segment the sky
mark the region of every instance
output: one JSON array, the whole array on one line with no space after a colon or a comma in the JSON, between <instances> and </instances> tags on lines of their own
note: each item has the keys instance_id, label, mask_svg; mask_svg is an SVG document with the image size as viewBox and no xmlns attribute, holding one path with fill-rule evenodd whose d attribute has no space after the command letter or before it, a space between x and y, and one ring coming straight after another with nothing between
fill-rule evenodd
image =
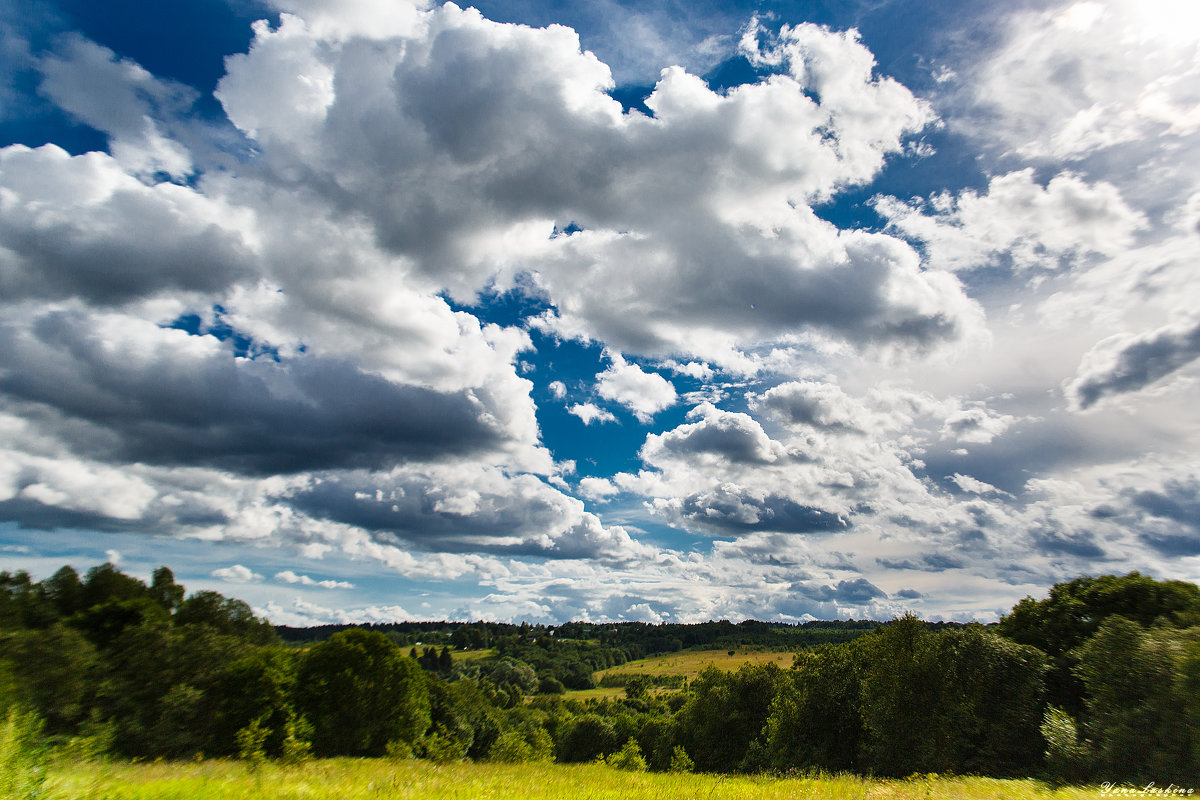
<instances>
[{"instance_id":1,"label":"sky","mask_svg":"<svg viewBox=\"0 0 1200 800\"><path fill-rule=\"evenodd\" d=\"M0 568L46 578L64 563L82 570L107 561L140 578L165 563L186 586L241 598L277 625L448 618L530 622L885 619L910 611L929 619L993 621L1021 598L1082 574L1128 573L1200 581L1200 7L1191 0L758 0L483 0L476 9L403 0L0 1Z\"/></svg>"}]
</instances>

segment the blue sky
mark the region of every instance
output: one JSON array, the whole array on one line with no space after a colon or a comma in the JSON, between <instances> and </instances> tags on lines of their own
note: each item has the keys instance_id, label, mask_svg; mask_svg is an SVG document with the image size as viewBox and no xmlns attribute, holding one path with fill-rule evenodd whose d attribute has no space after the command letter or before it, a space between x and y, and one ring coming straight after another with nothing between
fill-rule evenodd
<instances>
[{"instance_id":1,"label":"blue sky","mask_svg":"<svg viewBox=\"0 0 1200 800\"><path fill-rule=\"evenodd\" d=\"M1200 355L1200 19L1191 2L535 2L485 2L472 9L398 0L232 0L0 3L0 568L46 577L64 562L82 569L107 560L140 577L167 563L190 589L217 588L284 625L407 618L673 621L890 617L910 609L929 618L993 620L1020 598L1076 575L1141 570L1162 578L1200 579L1196 388Z\"/></svg>"}]
</instances>

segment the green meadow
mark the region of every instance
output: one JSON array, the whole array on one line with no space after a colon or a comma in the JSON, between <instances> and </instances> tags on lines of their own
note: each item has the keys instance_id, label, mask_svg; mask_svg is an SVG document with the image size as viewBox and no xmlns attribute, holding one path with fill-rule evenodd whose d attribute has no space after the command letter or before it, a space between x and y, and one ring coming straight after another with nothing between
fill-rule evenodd
<instances>
[{"instance_id":1,"label":"green meadow","mask_svg":"<svg viewBox=\"0 0 1200 800\"><path fill-rule=\"evenodd\" d=\"M240 761L79 764L60 765L50 771L45 800L308 800L352 800L393 797L416 797L425 800L671 800L780 800L796 798L819 800L1020 800L1039 798L1079 799L1104 797L1100 788L1052 788L1037 781L960 777L916 776L901 780L878 780L854 776L788 777L627 772L600 765L451 763L438 765L423 760L339 759L314 760L296 765L264 764L256 769Z\"/></svg>"}]
</instances>

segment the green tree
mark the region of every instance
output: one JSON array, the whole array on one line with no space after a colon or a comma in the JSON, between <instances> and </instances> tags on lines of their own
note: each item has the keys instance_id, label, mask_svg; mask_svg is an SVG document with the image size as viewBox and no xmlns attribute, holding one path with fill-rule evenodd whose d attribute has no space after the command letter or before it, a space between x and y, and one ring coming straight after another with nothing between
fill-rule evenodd
<instances>
[{"instance_id":1,"label":"green tree","mask_svg":"<svg viewBox=\"0 0 1200 800\"><path fill-rule=\"evenodd\" d=\"M1093 636L1078 648L1076 672L1086 689L1085 712L1082 719L1086 738L1090 740L1097 775L1139 781L1193 781L1200 777L1200 760L1196 759L1198 737L1195 695L1191 693L1195 660L1200 650L1200 629L1173 631L1166 629L1145 630L1139 624L1119 616L1109 616Z\"/></svg>"},{"instance_id":2,"label":"green tree","mask_svg":"<svg viewBox=\"0 0 1200 800\"><path fill-rule=\"evenodd\" d=\"M863 640L863 668L861 688L863 729L862 745L863 765L873 773L890 776L903 776L916 772L943 771L950 767L939 758L941 748L938 739L939 692L944 675L926 640L932 635L921 621L912 615L907 615L875 630Z\"/></svg>"},{"instance_id":3,"label":"green tree","mask_svg":"<svg viewBox=\"0 0 1200 800\"><path fill-rule=\"evenodd\" d=\"M185 591L183 586L176 583L172 571L164 565L153 571L151 585L149 591L151 597L170 613L174 613L183 603Z\"/></svg>"},{"instance_id":4,"label":"green tree","mask_svg":"<svg viewBox=\"0 0 1200 800\"><path fill-rule=\"evenodd\" d=\"M0 653L9 664L23 700L44 720L46 733L52 735L63 735L77 732L79 724L88 718L100 667L95 649L77 630L56 624L44 630L22 630L0 635Z\"/></svg>"},{"instance_id":5,"label":"green tree","mask_svg":"<svg viewBox=\"0 0 1200 800\"><path fill-rule=\"evenodd\" d=\"M86 574L83 584L80 606L85 609L111 601L123 601L141 599L147 597L147 588L143 582L121 572L112 564L106 563L90 568Z\"/></svg>"},{"instance_id":6,"label":"green tree","mask_svg":"<svg viewBox=\"0 0 1200 800\"><path fill-rule=\"evenodd\" d=\"M60 618L67 618L83 609L84 587L76 570L69 566L63 566L42 584L46 598L53 604Z\"/></svg>"},{"instance_id":7,"label":"green tree","mask_svg":"<svg viewBox=\"0 0 1200 800\"><path fill-rule=\"evenodd\" d=\"M692 682L690 699L680 712L681 737L686 750L699 770L729 772L739 769L756 769L766 766L766 747L765 728L774 700L785 678L783 671L772 662L761 665L747 665L734 672L725 672L712 667L707 668Z\"/></svg>"},{"instance_id":8,"label":"green tree","mask_svg":"<svg viewBox=\"0 0 1200 800\"><path fill-rule=\"evenodd\" d=\"M176 625L205 625L222 634L234 636L256 644L271 644L277 639L270 622L256 618L249 605L240 600L228 598L214 591L200 591L191 595L180 604L174 618Z\"/></svg>"},{"instance_id":9,"label":"green tree","mask_svg":"<svg viewBox=\"0 0 1200 800\"><path fill-rule=\"evenodd\" d=\"M793 668L781 683L779 692L772 706L767 727L768 750L772 767L778 770L801 769L819 769L835 772L856 770L862 736L861 663L860 647L850 644L826 646L797 654Z\"/></svg>"},{"instance_id":10,"label":"green tree","mask_svg":"<svg viewBox=\"0 0 1200 800\"><path fill-rule=\"evenodd\" d=\"M220 669L212 679L209 690L213 696L215 709L211 735L205 747L205 753L213 755L235 755L237 751L236 739L238 732L256 723L254 734L261 737L261 746L265 754L275 757L283 755L289 734L294 734L297 718L293 703L296 686L296 664L291 653L280 647L254 647Z\"/></svg>"},{"instance_id":11,"label":"green tree","mask_svg":"<svg viewBox=\"0 0 1200 800\"><path fill-rule=\"evenodd\" d=\"M1078 716L1084 706L1084 689L1075 670L1075 650L1094 634L1109 616L1121 616L1146 628L1157 622L1174 627L1194 625L1200 612L1200 586L1182 581L1159 581L1135 571L1125 575L1085 576L1053 586L1044 601L1026 597L1000 620L997 632L1019 643L1036 647L1051 657L1052 665L1046 679L1048 702Z\"/></svg>"},{"instance_id":12,"label":"green tree","mask_svg":"<svg viewBox=\"0 0 1200 800\"><path fill-rule=\"evenodd\" d=\"M389 742L398 741L413 746L430 725L430 701L426 679L419 666L382 633L350 628L311 648L302 662L299 672L299 710L313 726L313 749L317 755L384 755Z\"/></svg>"},{"instance_id":13,"label":"green tree","mask_svg":"<svg viewBox=\"0 0 1200 800\"><path fill-rule=\"evenodd\" d=\"M168 619L167 611L147 596L124 598L111 598L90 606L69 618L66 623L79 631L90 641L102 650L109 647L128 629L151 624L165 624Z\"/></svg>"},{"instance_id":14,"label":"green tree","mask_svg":"<svg viewBox=\"0 0 1200 800\"><path fill-rule=\"evenodd\" d=\"M611 721L595 713L588 713L574 719L569 725L564 735L557 743L557 759L562 762L590 762L615 750L620 744L617 733Z\"/></svg>"}]
</instances>

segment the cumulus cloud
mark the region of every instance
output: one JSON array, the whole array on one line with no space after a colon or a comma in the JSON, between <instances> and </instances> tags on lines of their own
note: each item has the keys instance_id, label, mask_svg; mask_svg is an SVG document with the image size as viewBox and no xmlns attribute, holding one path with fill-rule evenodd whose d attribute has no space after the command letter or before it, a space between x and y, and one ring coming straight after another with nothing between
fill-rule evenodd
<instances>
[{"instance_id":1,"label":"cumulus cloud","mask_svg":"<svg viewBox=\"0 0 1200 800\"><path fill-rule=\"evenodd\" d=\"M655 413L675 403L677 396L674 386L660 375L642 370L638 365L629 363L618 353L610 353L611 365L603 372L596 375L596 391L600 397L619 403L629 409L644 423L649 423Z\"/></svg>"},{"instance_id":2,"label":"cumulus cloud","mask_svg":"<svg viewBox=\"0 0 1200 800\"><path fill-rule=\"evenodd\" d=\"M569 413L579 418L586 425L590 425L594 422L598 423L615 422L617 417L607 410L602 408L591 402L579 404L574 404L567 409Z\"/></svg>"},{"instance_id":3,"label":"cumulus cloud","mask_svg":"<svg viewBox=\"0 0 1200 800\"><path fill-rule=\"evenodd\" d=\"M1090 184L1067 172L1053 177L1044 188L1036 183L1032 168L993 177L984 195L968 190L953 197L943 193L926 202L902 202L894 198L877 199L875 207L898 233L924 243L931 266L956 272L1002 266L1018 271L1051 271L1090 255L1111 256L1130 246L1135 232L1148 226L1144 216L1126 205L1117 187L1105 182Z\"/></svg>"},{"instance_id":4,"label":"cumulus cloud","mask_svg":"<svg viewBox=\"0 0 1200 800\"><path fill-rule=\"evenodd\" d=\"M655 462L665 459L698 460L702 462L729 464L734 463L768 464L784 458L787 454L783 446L772 440L754 419L745 414L722 411L709 403L703 403L688 413L688 418L698 421L684 424L666 433L649 435L642 451L643 460Z\"/></svg>"},{"instance_id":5,"label":"cumulus cloud","mask_svg":"<svg viewBox=\"0 0 1200 800\"><path fill-rule=\"evenodd\" d=\"M160 171L179 179L192 171L191 157L186 147L170 137L169 123L193 104L199 95L192 87L157 78L133 61L118 57L116 53L75 33L64 35L55 52L42 58L39 67L42 77L40 90L62 108L92 127L109 134L112 155L133 173L147 176Z\"/></svg>"},{"instance_id":6,"label":"cumulus cloud","mask_svg":"<svg viewBox=\"0 0 1200 800\"><path fill-rule=\"evenodd\" d=\"M653 549L636 541L621 526L605 526L597 516L584 510L583 503L529 474L508 475L500 470L464 463L437 468L399 468L387 473L342 473L328 476L293 493L287 501L303 513L368 531L379 541L389 543L403 542L418 549L446 552L549 556L559 558L594 558L617 562L652 557Z\"/></svg>"},{"instance_id":7,"label":"cumulus cloud","mask_svg":"<svg viewBox=\"0 0 1200 800\"><path fill-rule=\"evenodd\" d=\"M619 493L620 489L609 480L604 478L588 477L580 478L579 485L579 491L582 496L589 499L600 501Z\"/></svg>"},{"instance_id":8,"label":"cumulus cloud","mask_svg":"<svg viewBox=\"0 0 1200 800\"><path fill-rule=\"evenodd\" d=\"M1074 409L1085 410L1108 398L1142 390L1178 372L1200 357L1200 320L1190 318L1139 334L1117 334L1100 342L1085 355L1075 376L1065 384L1064 390Z\"/></svg>"},{"instance_id":9,"label":"cumulus cloud","mask_svg":"<svg viewBox=\"0 0 1200 800\"><path fill-rule=\"evenodd\" d=\"M235 564L228 567L215 569L211 573L212 576L226 582L235 583L245 583L258 582L263 580L263 576L240 564Z\"/></svg>"},{"instance_id":10,"label":"cumulus cloud","mask_svg":"<svg viewBox=\"0 0 1200 800\"><path fill-rule=\"evenodd\" d=\"M51 143L33 150L17 144L0 150L0 192L4 197L0 222L0 286L6 301L77 297L95 304L115 305L166 292L214 292L253 274L252 211L230 206L190 188L167 183L147 185L128 173L116 158L96 151L73 157Z\"/></svg>"},{"instance_id":11,"label":"cumulus cloud","mask_svg":"<svg viewBox=\"0 0 1200 800\"><path fill-rule=\"evenodd\" d=\"M245 473L286 473L333 467L383 467L401 460L434 460L502 447L506 435L495 414L475 394L443 392L390 382L346 362L302 355L281 364L271 359L234 359L228 345L211 336L198 336L118 315L99 315L63 307L0 322L0 392L75 424L62 426L78 451L98 457L163 464L208 465Z\"/></svg>"},{"instance_id":12,"label":"cumulus cloud","mask_svg":"<svg viewBox=\"0 0 1200 800\"><path fill-rule=\"evenodd\" d=\"M756 402L778 415L789 425L807 425L831 431L862 431L871 426L870 415L864 405L850 397L836 384L811 381L786 382L772 388L762 395Z\"/></svg>"},{"instance_id":13,"label":"cumulus cloud","mask_svg":"<svg viewBox=\"0 0 1200 800\"><path fill-rule=\"evenodd\" d=\"M941 433L943 437L958 442L987 444L1005 432L1015 421L1015 417L994 412L982 404L972 404L964 408L959 406L945 418Z\"/></svg>"},{"instance_id":14,"label":"cumulus cloud","mask_svg":"<svg viewBox=\"0 0 1200 800\"><path fill-rule=\"evenodd\" d=\"M605 93L613 84L608 68L582 49L573 30L500 25L448 4L423 14L412 29L367 43L306 22L307 10L283 17L277 30L258 26L250 53L232 58L218 94L231 120L258 143L266 177L281 184L295 180L340 208L369 220L379 244L458 296L469 296L495 281L503 287L518 270L532 270L558 311L546 319L561 333L600 339L622 350L650 355L690 351L734 360L740 339L778 338L808 326L851 339L919 348L956 338L973 319L972 307L954 281L922 272L912 251L889 236L842 232L816 218L807 203L872 177L905 135L929 121L929 111L896 81L874 77L872 57L856 38L805 25L787 30L775 56L781 74L719 94L680 68L667 68L645 103L654 116L626 112ZM572 220L580 231L551 238L550 232Z\"/></svg>"}]
</instances>

